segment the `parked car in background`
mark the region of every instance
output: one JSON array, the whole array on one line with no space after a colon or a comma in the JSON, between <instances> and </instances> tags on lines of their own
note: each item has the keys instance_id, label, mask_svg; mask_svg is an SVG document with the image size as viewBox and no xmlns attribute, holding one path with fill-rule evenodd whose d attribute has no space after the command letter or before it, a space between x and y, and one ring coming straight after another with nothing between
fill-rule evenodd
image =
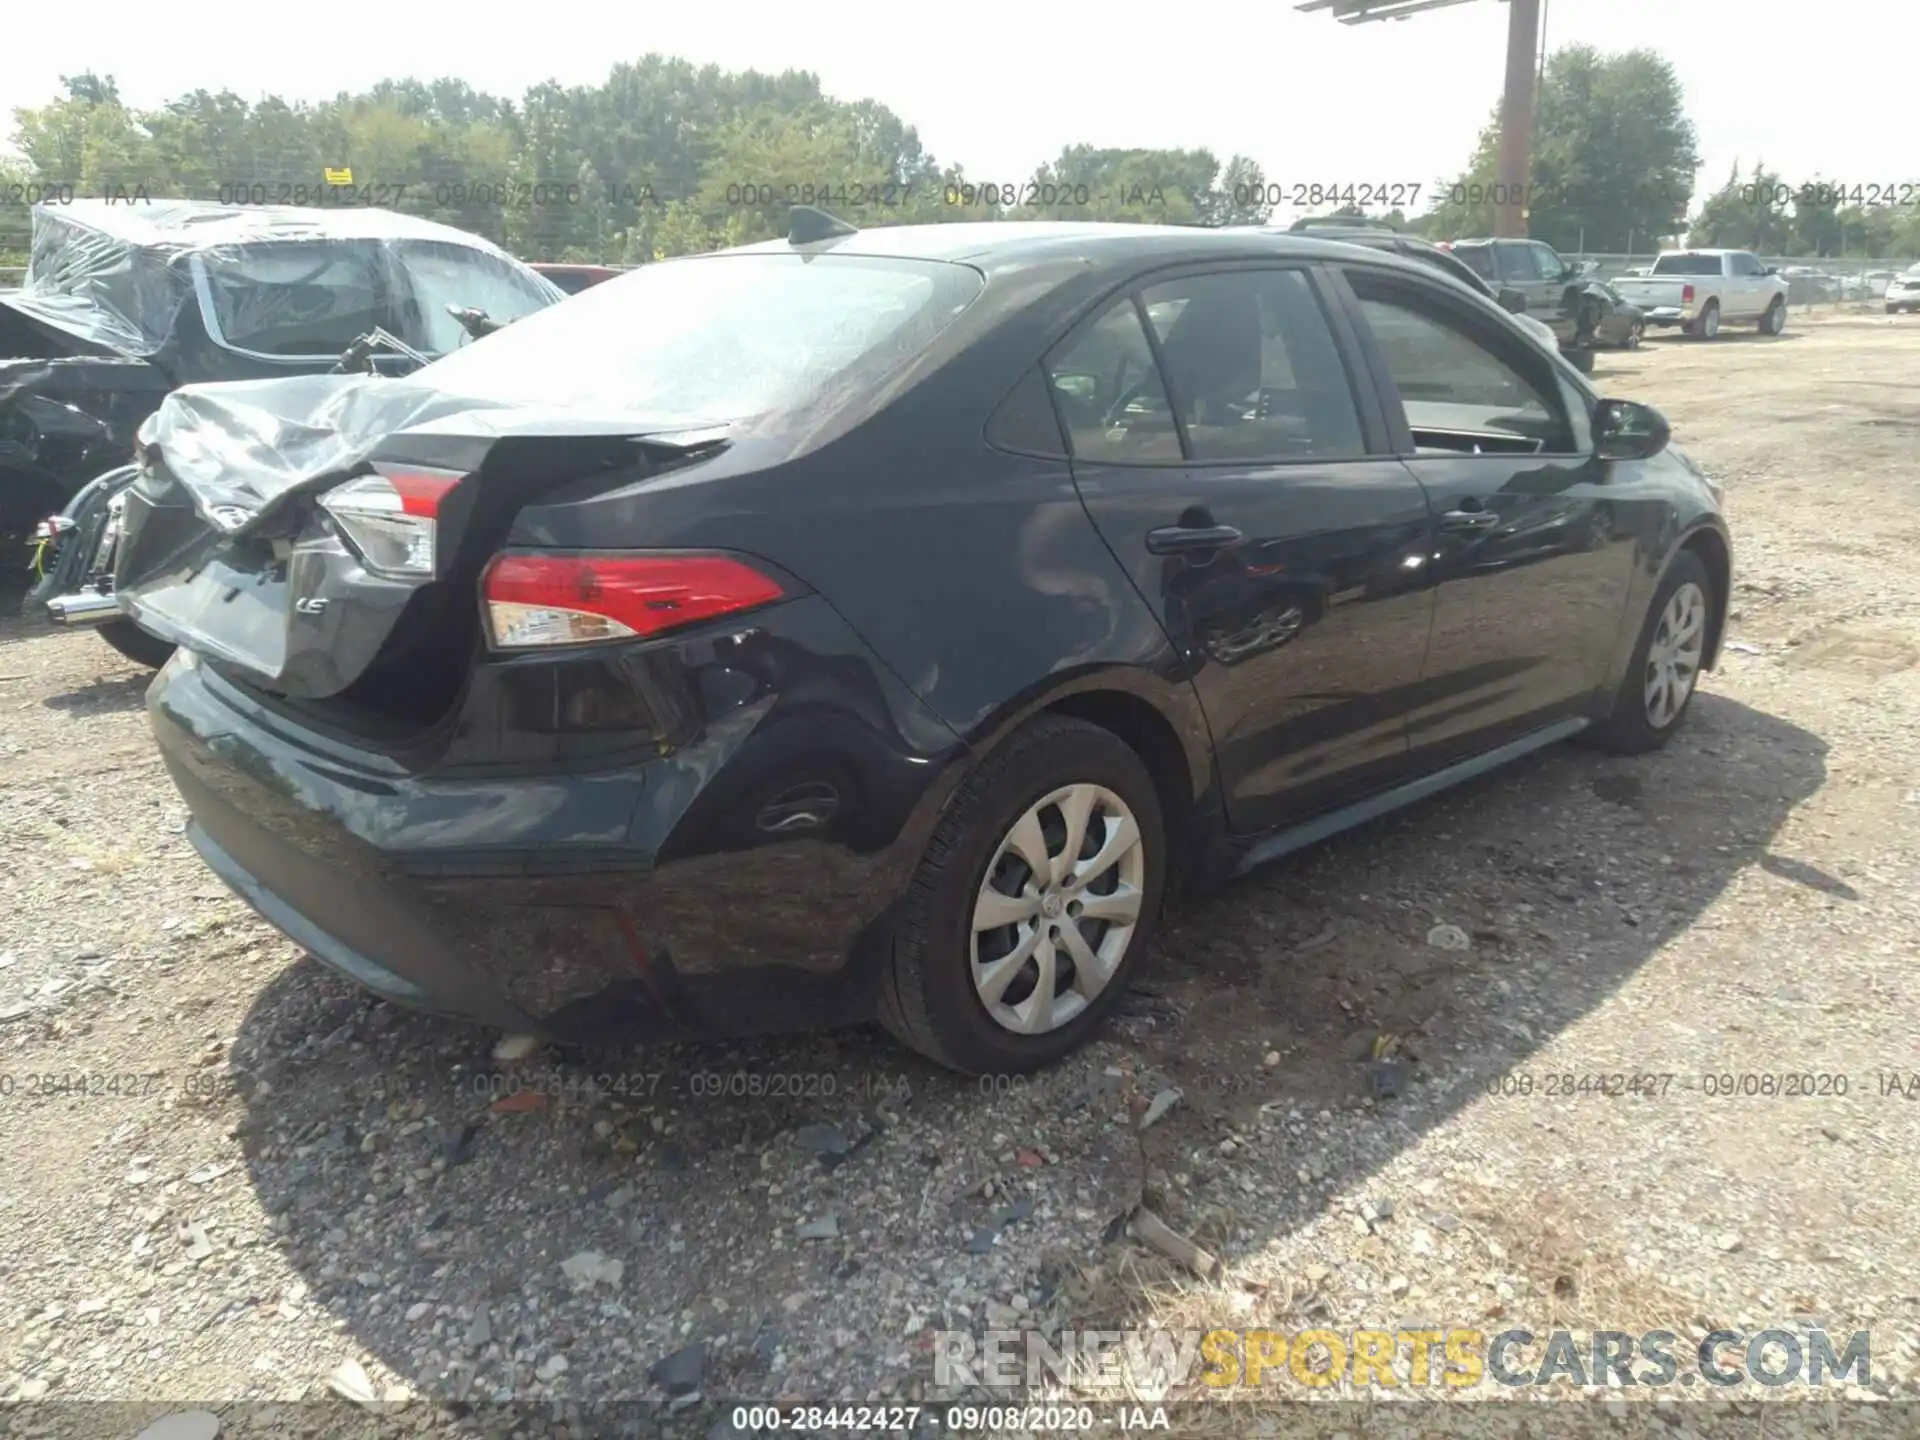
<instances>
[{"instance_id":1,"label":"parked car in background","mask_svg":"<svg viewBox=\"0 0 1920 1440\"><path fill-rule=\"evenodd\" d=\"M624 273L622 269L601 265L549 262L535 262L529 267L570 296Z\"/></svg>"},{"instance_id":2,"label":"parked car in background","mask_svg":"<svg viewBox=\"0 0 1920 1440\"><path fill-rule=\"evenodd\" d=\"M1625 297L1611 282L1597 279L1591 281L1591 288L1606 296L1607 306L1594 327L1594 343L1602 348L1636 349L1643 341L1646 323L1645 312Z\"/></svg>"},{"instance_id":3,"label":"parked car in background","mask_svg":"<svg viewBox=\"0 0 1920 1440\"><path fill-rule=\"evenodd\" d=\"M1662 252L1646 277L1625 278L1615 283L1615 290L1644 311L1647 325L1678 326L1695 338L1713 339L1724 324L1755 324L1764 335L1777 335L1785 328L1790 282L1768 267L1753 252L1725 249L1697 249Z\"/></svg>"},{"instance_id":4,"label":"parked car in background","mask_svg":"<svg viewBox=\"0 0 1920 1440\"><path fill-rule=\"evenodd\" d=\"M1512 289L1498 290L1451 252L1419 236L1407 234L1387 222L1330 216L1301 218L1282 231L1273 227L1247 227L1268 233L1308 234L1394 253L1430 265L1489 298L1515 316L1516 321L1550 351L1560 349L1559 340L1552 328L1528 313L1525 293ZM1586 374L1592 370L1591 350L1577 350L1568 354L1569 361Z\"/></svg>"},{"instance_id":5,"label":"parked car in background","mask_svg":"<svg viewBox=\"0 0 1920 1440\"><path fill-rule=\"evenodd\" d=\"M114 499L127 487L137 428L175 387L194 383L321 373L335 368L358 339L375 336L364 363L390 373L457 348L479 331L556 303L562 293L505 252L467 232L395 212L357 208L240 207L181 200L132 205L84 201L33 208L30 264L23 288L0 296L0 525L18 557L30 532L38 580L26 600L62 622L96 624L109 643L142 663L162 664L169 648L128 624L111 597L110 568L118 511Z\"/></svg>"},{"instance_id":6,"label":"parked car in background","mask_svg":"<svg viewBox=\"0 0 1920 1440\"><path fill-rule=\"evenodd\" d=\"M1595 331L1611 302L1587 275L1589 266L1566 261L1549 245L1537 240L1480 238L1443 242L1443 247L1496 288L1515 290L1526 298L1526 313L1551 327L1563 351L1572 354L1592 351ZM1591 368L1590 354L1585 368Z\"/></svg>"},{"instance_id":7,"label":"parked car in background","mask_svg":"<svg viewBox=\"0 0 1920 1440\"><path fill-rule=\"evenodd\" d=\"M1884 293L1886 313L1895 314L1905 311L1920 311L1920 263L1890 278Z\"/></svg>"},{"instance_id":8,"label":"parked car in background","mask_svg":"<svg viewBox=\"0 0 1920 1440\"><path fill-rule=\"evenodd\" d=\"M161 755L191 814L187 837L219 877L314 955L382 995L540 1037L606 1043L882 1020L909 1046L966 1072L1031 1071L1090 1038L1138 968L1170 884L1207 885L1576 733L1627 753L1664 745L1721 645L1731 559L1717 494L1647 406L1601 397L1496 307L1416 260L1316 239L1156 225L992 223L856 229L799 209L788 240L644 266L399 380L326 376L180 391L141 430L150 465L131 492L119 580L140 617L184 646L146 696Z\"/></svg>"}]
</instances>

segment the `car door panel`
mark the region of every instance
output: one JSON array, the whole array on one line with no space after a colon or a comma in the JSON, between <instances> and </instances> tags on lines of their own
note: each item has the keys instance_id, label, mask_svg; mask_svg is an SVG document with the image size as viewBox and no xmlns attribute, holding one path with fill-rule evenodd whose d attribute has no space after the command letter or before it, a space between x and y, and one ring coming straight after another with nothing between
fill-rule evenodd
<instances>
[{"instance_id":1,"label":"car door panel","mask_svg":"<svg viewBox=\"0 0 1920 1440\"><path fill-rule=\"evenodd\" d=\"M1591 709L1614 647L1634 559L1633 535L1642 521L1633 489L1592 455L1585 394L1550 361L1502 336L1496 316L1475 316L1465 303L1412 281L1347 268L1356 309L1390 420L1399 426L1405 464L1422 485L1436 520L1429 570L1438 591L1420 704L1409 716L1410 752L1421 769L1442 765Z\"/></svg>"},{"instance_id":2,"label":"car door panel","mask_svg":"<svg viewBox=\"0 0 1920 1440\"><path fill-rule=\"evenodd\" d=\"M1434 603L1423 569L1432 534L1424 490L1399 460L1366 453L1381 431L1365 407L1356 408L1348 366L1333 337L1345 324L1328 313L1310 270L1277 268L1162 279L1144 289L1133 322L1164 383L1141 396L1123 380L1089 408L1083 376L1139 373L1141 357L1085 358L1118 345L1070 338L1048 361L1061 404L1075 448L1074 475L1088 513L1183 657L1213 736L1230 826L1243 835L1294 822L1395 782L1406 770L1406 716L1416 694ZM1130 328L1118 308L1088 328ZM1246 322L1275 328L1254 341ZM1291 349L1275 355L1281 325ZM1169 435L1178 443L1175 460L1165 457Z\"/></svg>"}]
</instances>

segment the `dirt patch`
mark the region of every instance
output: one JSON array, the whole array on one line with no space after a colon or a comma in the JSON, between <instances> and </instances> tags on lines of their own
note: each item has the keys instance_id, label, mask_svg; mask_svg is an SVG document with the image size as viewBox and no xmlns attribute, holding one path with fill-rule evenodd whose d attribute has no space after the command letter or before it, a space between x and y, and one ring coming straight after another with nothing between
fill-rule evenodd
<instances>
[{"instance_id":1,"label":"dirt patch","mask_svg":"<svg viewBox=\"0 0 1920 1440\"><path fill-rule=\"evenodd\" d=\"M1919 583L1904 558L1920 547L1920 328L1795 318L1795 343L1661 344L1599 362L1599 386L1660 405L1693 456L1726 484L1736 551L1732 644L1676 744L1639 762L1560 748L1303 854L1174 915L1141 991L1097 1045L1026 1083L965 1082L929 1069L873 1031L597 1057L534 1057L514 1082L488 1058L491 1035L376 1003L303 958L212 879L179 834L183 810L151 752L138 702L146 676L91 636L0 623L0 860L9 879L0 920L0 1134L0 1398L291 1400L318 1395L347 1359L381 1389L443 1400L660 1398L654 1364L699 1343L709 1398L906 1399L931 1392L934 1335L1007 1325L1528 1326L1633 1331L1714 1323L1872 1329L1876 1388L1911 1394L1920 1195L1913 956L1920 952ZM1140 1202L1225 1262L1205 1281L1127 1237ZM1286 1433L1284 1412L1214 1408L1190 1417L1197 1433ZM619 1279L580 1287L561 1265L588 1251L620 1264ZM528 1109L493 1106L510 1084L545 1090ZM1430 943L1436 925L1464 931L1466 951ZM1169 1090L1178 1099L1143 1133L1145 1111Z\"/></svg>"}]
</instances>

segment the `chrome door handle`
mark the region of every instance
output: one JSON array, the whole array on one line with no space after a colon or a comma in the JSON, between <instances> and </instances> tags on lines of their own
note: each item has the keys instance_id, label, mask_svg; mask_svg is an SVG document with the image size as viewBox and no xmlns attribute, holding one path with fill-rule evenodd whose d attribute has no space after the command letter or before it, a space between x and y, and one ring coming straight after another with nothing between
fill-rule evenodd
<instances>
[{"instance_id":1,"label":"chrome door handle","mask_svg":"<svg viewBox=\"0 0 1920 1440\"><path fill-rule=\"evenodd\" d=\"M1242 541L1243 535L1238 528L1227 525L1189 527L1183 526L1162 527L1149 531L1145 539L1145 546L1149 553L1157 555L1174 555L1222 549Z\"/></svg>"}]
</instances>

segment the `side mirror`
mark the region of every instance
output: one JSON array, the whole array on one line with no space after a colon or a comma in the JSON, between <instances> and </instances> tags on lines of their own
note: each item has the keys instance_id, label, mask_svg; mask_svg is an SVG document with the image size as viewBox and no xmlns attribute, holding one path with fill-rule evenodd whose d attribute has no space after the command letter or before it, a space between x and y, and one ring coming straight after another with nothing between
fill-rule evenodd
<instances>
[{"instance_id":1,"label":"side mirror","mask_svg":"<svg viewBox=\"0 0 1920 1440\"><path fill-rule=\"evenodd\" d=\"M1763 273L1767 276L1776 276L1779 272L1777 267L1765 267Z\"/></svg>"},{"instance_id":2,"label":"side mirror","mask_svg":"<svg viewBox=\"0 0 1920 1440\"><path fill-rule=\"evenodd\" d=\"M1652 407L1630 401L1607 399L1599 401L1593 413L1592 425L1596 452L1599 458L1614 460L1639 460L1653 457L1666 447L1670 439L1670 426L1664 416Z\"/></svg>"},{"instance_id":3,"label":"side mirror","mask_svg":"<svg viewBox=\"0 0 1920 1440\"><path fill-rule=\"evenodd\" d=\"M1501 308L1511 313L1520 314L1527 310L1527 296L1522 290L1504 286L1498 291L1497 300Z\"/></svg>"}]
</instances>

